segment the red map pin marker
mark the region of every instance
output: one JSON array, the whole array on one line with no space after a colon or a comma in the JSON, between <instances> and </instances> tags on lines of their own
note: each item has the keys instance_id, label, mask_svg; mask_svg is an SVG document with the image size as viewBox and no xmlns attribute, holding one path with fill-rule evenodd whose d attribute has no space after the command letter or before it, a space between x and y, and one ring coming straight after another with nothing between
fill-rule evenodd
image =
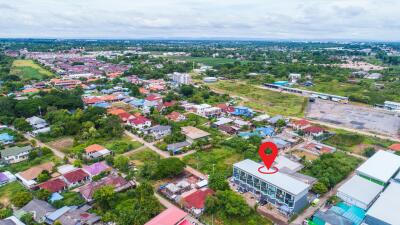
<instances>
[{"instance_id":1,"label":"red map pin marker","mask_svg":"<svg viewBox=\"0 0 400 225\"><path fill-rule=\"evenodd\" d=\"M260 145L258 153L267 168L270 169L278 154L278 147L272 142L265 142ZM266 152L264 152L268 149L272 150L270 154L266 154Z\"/></svg>"}]
</instances>

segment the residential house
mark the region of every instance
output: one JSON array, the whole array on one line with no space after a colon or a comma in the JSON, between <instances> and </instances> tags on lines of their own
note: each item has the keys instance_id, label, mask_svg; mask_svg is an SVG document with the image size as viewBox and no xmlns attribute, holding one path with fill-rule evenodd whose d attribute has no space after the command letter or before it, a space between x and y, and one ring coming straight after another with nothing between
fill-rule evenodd
<instances>
[{"instance_id":1,"label":"residential house","mask_svg":"<svg viewBox=\"0 0 400 225\"><path fill-rule=\"evenodd\" d=\"M214 191L208 188L203 188L197 190L190 194L184 197L183 197L182 201L185 208L187 210L197 217L201 215L205 208L205 202L207 197L213 195Z\"/></svg>"},{"instance_id":2,"label":"residential house","mask_svg":"<svg viewBox=\"0 0 400 225\"><path fill-rule=\"evenodd\" d=\"M65 206L51 213L49 213L46 217L46 221L44 221L48 224L54 224L56 220L57 221L64 225L79 225L83 224L87 225L91 225L95 224L100 221L101 218L95 214L87 212L92 207L85 205L83 206L79 208L76 206Z\"/></svg>"},{"instance_id":3,"label":"residential house","mask_svg":"<svg viewBox=\"0 0 400 225\"><path fill-rule=\"evenodd\" d=\"M211 105L205 104L201 104L199 105L193 105L193 111L197 114L204 117L210 117L218 115L221 113L221 109L217 107L212 107Z\"/></svg>"},{"instance_id":4,"label":"residential house","mask_svg":"<svg viewBox=\"0 0 400 225\"><path fill-rule=\"evenodd\" d=\"M224 124L232 123L233 121L232 119L225 117L221 117L217 119L217 121L212 124L212 126L217 127L221 125L226 125Z\"/></svg>"},{"instance_id":5,"label":"residential house","mask_svg":"<svg viewBox=\"0 0 400 225\"><path fill-rule=\"evenodd\" d=\"M270 126L265 126L267 127L260 127L255 129L255 133L256 132L260 133L263 137L267 137L266 136L270 137L274 136L275 132L275 129L274 128Z\"/></svg>"},{"instance_id":6,"label":"residential house","mask_svg":"<svg viewBox=\"0 0 400 225\"><path fill-rule=\"evenodd\" d=\"M279 150L284 150L290 147L290 143L286 141L276 137L271 137L273 138L267 138L262 141L263 143L266 142L272 142L277 146Z\"/></svg>"},{"instance_id":7,"label":"residential house","mask_svg":"<svg viewBox=\"0 0 400 225\"><path fill-rule=\"evenodd\" d=\"M288 125L290 126L295 130L302 130L312 125L311 124L309 121L308 121L304 119L300 119L302 120L294 120Z\"/></svg>"},{"instance_id":8,"label":"residential house","mask_svg":"<svg viewBox=\"0 0 400 225\"><path fill-rule=\"evenodd\" d=\"M233 128L233 127L228 125L222 124L223 125L219 125L218 128L221 131L227 134L232 135L236 134L237 133L237 129Z\"/></svg>"},{"instance_id":9,"label":"residential house","mask_svg":"<svg viewBox=\"0 0 400 225\"><path fill-rule=\"evenodd\" d=\"M22 147L20 147L16 146L8 148L6 148L0 151L1 161L4 163L8 164L12 164L20 162L28 159L29 155L29 154L33 149L33 147L29 145L26 146Z\"/></svg>"},{"instance_id":10,"label":"residential house","mask_svg":"<svg viewBox=\"0 0 400 225\"><path fill-rule=\"evenodd\" d=\"M262 115L257 116L252 119L253 121L260 122L267 121L270 117L270 116L266 114L262 114Z\"/></svg>"},{"instance_id":11,"label":"residential house","mask_svg":"<svg viewBox=\"0 0 400 225\"><path fill-rule=\"evenodd\" d=\"M25 120L32 126L34 130L36 130L44 128L48 126L47 122L43 119L35 116L28 118Z\"/></svg>"},{"instance_id":12,"label":"residential house","mask_svg":"<svg viewBox=\"0 0 400 225\"><path fill-rule=\"evenodd\" d=\"M36 222L41 223L42 223L45 221L46 215L52 212L56 211L56 209L48 203L45 201L40 200L36 199L34 199L30 201L30 202L20 209L21 214L30 213L34 214L33 215L33 218Z\"/></svg>"},{"instance_id":13,"label":"residential house","mask_svg":"<svg viewBox=\"0 0 400 225\"><path fill-rule=\"evenodd\" d=\"M162 104L163 100L163 99L161 95L151 94L145 98L145 101L152 102L154 103L154 106Z\"/></svg>"},{"instance_id":14,"label":"residential house","mask_svg":"<svg viewBox=\"0 0 400 225\"><path fill-rule=\"evenodd\" d=\"M85 148L85 156L88 158L96 159L99 158L104 157L111 154L111 151L100 145L96 144L93 144Z\"/></svg>"},{"instance_id":15,"label":"residential house","mask_svg":"<svg viewBox=\"0 0 400 225\"><path fill-rule=\"evenodd\" d=\"M273 125L274 125L280 120L285 120L285 119L284 117L280 115L277 115L273 117L268 120L269 123Z\"/></svg>"},{"instance_id":16,"label":"residential house","mask_svg":"<svg viewBox=\"0 0 400 225\"><path fill-rule=\"evenodd\" d=\"M241 116L252 117L254 113L253 110L247 107L243 106L236 106L238 107L234 107L234 112L230 113L233 115L237 116Z\"/></svg>"},{"instance_id":17,"label":"residential house","mask_svg":"<svg viewBox=\"0 0 400 225\"><path fill-rule=\"evenodd\" d=\"M1 133L0 136L0 143L4 145L6 145L10 144L14 142L14 136L11 135L7 133Z\"/></svg>"},{"instance_id":18,"label":"residential house","mask_svg":"<svg viewBox=\"0 0 400 225\"><path fill-rule=\"evenodd\" d=\"M166 115L166 118L175 122L179 122L184 120L187 118L182 114L178 112L174 111L170 113L171 114Z\"/></svg>"},{"instance_id":19,"label":"residential house","mask_svg":"<svg viewBox=\"0 0 400 225\"><path fill-rule=\"evenodd\" d=\"M54 163L52 162L48 162L35 166L34 166L24 171L20 172L16 174L17 179L21 181L25 186L29 188L33 187L36 183L36 179L43 171L47 171L51 173L52 169L53 171Z\"/></svg>"},{"instance_id":20,"label":"residential house","mask_svg":"<svg viewBox=\"0 0 400 225\"><path fill-rule=\"evenodd\" d=\"M233 123L236 127L241 128L245 126L251 127L249 126L251 126L251 122L240 119L235 119L233 122Z\"/></svg>"},{"instance_id":21,"label":"residential house","mask_svg":"<svg viewBox=\"0 0 400 225\"><path fill-rule=\"evenodd\" d=\"M396 143L392 144L392 145L388 147L389 150L393 152L400 152L400 143Z\"/></svg>"},{"instance_id":22,"label":"residential house","mask_svg":"<svg viewBox=\"0 0 400 225\"><path fill-rule=\"evenodd\" d=\"M170 144L167 145L167 149L168 151L173 153L173 155L174 155L180 152L182 149L191 145L192 144L186 141L182 141L184 142L181 142Z\"/></svg>"},{"instance_id":23,"label":"residential house","mask_svg":"<svg viewBox=\"0 0 400 225\"><path fill-rule=\"evenodd\" d=\"M16 177L8 171L3 171L5 172L0 172L0 186L1 186L14 181L16 180Z\"/></svg>"},{"instance_id":24,"label":"residential house","mask_svg":"<svg viewBox=\"0 0 400 225\"><path fill-rule=\"evenodd\" d=\"M25 225L25 223L24 223L18 219L18 218L14 216L9 216L11 217L8 217L4 219L0 220L0 225Z\"/></svg>"},{"instance_id":25,"label":"residential house","mask_svg":"<svg viewBox=\"0 0 400 225\"><path fill-rule=\"evenodd\" d=\"M111 185L114 189L115 192L119 192L133 187L136 185L133 181L128 181L117 175L114 174L107 176L98 181L89 183L79 188L79 191L84 199L88 202L94 201L93 200L93 195L96 190L103 186L107 185Z\"/></svg>"},{"instance_id":26,"label":"residential house","mask_svg":"<svg viewBox=\"0 0 400 225\"><path fill-rule=\"evenodd\" d=\"M61 192L65 190L66 190L67 186L68 186L66 182L62 179L60 178L56 178L54 179L53 179L46 181L42 183L37 186L39 189L43 189L49 191L50 193Z\"/></svg>"},{"instance_id":27,"label":"residential house","mask_svg":"<svg viewBox=\"0 0 400 225\"><path fill-rule=\"evenodd\" d=\"M175 195L179 195L191 189L191 187L190 183L185 180L182 180L175 184L173 183L169 183L169 184L165 186L165 189L167 194L170 198L174 196Z\"/></svg>"},{"instance_id":28,"label":"residential house","mask_svg":"<svg viewBox=\"0 0 400 225\"><path fill-rule=\"evenodd\" d=\"M211 134L195 127L191 126L181 127L182 133L186 136L186 140L190 143L192 143L195 141L202 139L207 139L210 135Z\"/></svg>"},{"instance_id":29,"label":"residential house","mask_svg":"<svg viewBox=\"0 0 400 225\"><path fill-rule=\"evenodd\" d=\"M67 182L69 188L72 187L82 184L90 178L90 175L87 173L82 169L77 169L77 170L67 173L63 175L64 180Z\"/></svg>"},{"instance_id":30,"label":"residential house","mask_svg":"<svg viewBox=\"0 0 400 225\"><path fill-rule=\"evenodd\" d=\"M225 103L223 103L215 105L215 107L220 108L221 112L225 114L230 114L234 112L235 111L234 107L229 105Z\"/></svg>"},{"instance_id":31,"label":"residential house","mask_svg":"<svg viewBox=\"0 0 400 225\"><path fill-rule=\"evenodd\" d=\"M151 126L151 120L146 118L147 117L141 116L139 116L133 119L129 119L127 123L134 128L140 130L142 130L146 128Z\"/></svg>"},{"instance_id":32,"label":"residential house","mask_svg":"<svg viewBox=\"0 0 400 225\"><path fill-rule=\"evenodd\" d=\"M102 162L97 162L91 165L84 165L82 169L92 177L98 175L103 172L111 171L112 169L111 167L107 165L105 161L100 161Z\"/></svg>"},{"instance_id":33,"label":"residential house","mask_svg":"<svg viewBox=\"0 0 400 225\"><path fill-rule=\"evenodd\" d=\"M156 125L156 126L148 128L147 128L143 130L145 134L148 134L152 136L157 140L162 138L170 134L171 134L171 126Z\"/></svg>"},{"instance_id":34,"label":"residential house","mask_svg":"<svg viewBox=\"0 0 400 225\"><path fill-rule=\"evenodd\" d=\"M185 219L188 214L182 210L174 206L168 208L152 219L145 224L146 225L187 225L189 224L184 221L188 221Z\"/></svg>"},{"instance_id":35,"label":"residential house","mask_svg":"<svg viewBox=\"0 0 400 225\"><path fill-rule=\"evenodd\" d=\"M325 129L321 127L317 126L310 126L303 129L303 130L305 134L311 136L315 137L319 137L323 135L325 131Z\"/></svg>"}]
</instances>

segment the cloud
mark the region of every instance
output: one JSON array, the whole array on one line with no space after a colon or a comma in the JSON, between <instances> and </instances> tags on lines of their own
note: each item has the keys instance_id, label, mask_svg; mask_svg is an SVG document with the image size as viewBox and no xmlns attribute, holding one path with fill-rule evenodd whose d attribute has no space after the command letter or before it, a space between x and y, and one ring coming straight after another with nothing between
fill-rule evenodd
<instances>
[{"instance_id":1,"label":"cloud","mask_svg":"<svg viewBox=\"0 0 400 225\"><path fill-rule=\"evenodd\" d=\"M66 0L62 1L54 0L16 0L10 1L0 0L0 37L49 37L72 38L141 38L152 37L185 38L252 38L275 39L354 39L397 40L400 36L400 15L396 9L400 8L400 1L392 0L310 0L306 1L290 0L190 0L84 0Z\"/></svg>"}]
</instances>

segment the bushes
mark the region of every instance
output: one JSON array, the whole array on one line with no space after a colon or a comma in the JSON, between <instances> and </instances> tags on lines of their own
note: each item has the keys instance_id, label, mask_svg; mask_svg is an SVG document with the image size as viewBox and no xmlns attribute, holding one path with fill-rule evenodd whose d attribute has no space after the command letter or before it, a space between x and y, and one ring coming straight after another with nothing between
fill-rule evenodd
<instances>
[{"instance_id":1,"label":"bushes","mask_svg":"<svg viewBox=\"0 0 400 225\"><path fill-rule=\"evenodd\" d=\"M25 205L34 198L32 196L29 192L23 191L25 192L19 192L12 196L11 201L11 202L14 206L19 208L24 206Z\"/></svg>"},{"instance_id":2,"label":"bushes","mask_svg":"<svg viewBox=\"0 0 400 225\"><path fill-rule=\"evenodd\" d=\"M186 164L179 159L174 157L170 157L172 158L167 158L158 160L155 162L146 162L143 166L140 171L140 175L145 178L152 179L162 179L170 177L173 177L183 172L184 168L185 168Z\"/></svg>"},{"instance_id":3,"label":"bushes","mask_svg":"<svg viewBox=\"0 0 400 225\"><path fill-rule=\"evenodd\" d=\"M348 147L352 147L359 144L363 143L364 139L365 139L364 136L359 135L355 134L345 133L338 133L326 141L326 143L336 146L340 146L341 147L343 146Z\"/></svg>"}]
</instances>

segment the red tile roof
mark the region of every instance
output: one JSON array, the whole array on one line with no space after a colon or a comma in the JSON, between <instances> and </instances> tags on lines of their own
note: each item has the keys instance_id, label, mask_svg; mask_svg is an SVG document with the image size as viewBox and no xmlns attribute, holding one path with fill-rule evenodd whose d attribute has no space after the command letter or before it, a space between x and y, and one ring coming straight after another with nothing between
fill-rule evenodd
<instances>
[{"instance_id":1,"label":"red tile roof","mask_svg":"<svg viewBox=\"0 0 400 225\"><path fill-rule=\"evenodd\" d=\"M143 116L140 116L133 119L130 119L129 121L132 125L132 123L136 125L143 124L147 121L151 121L150 120Z\"/></svg>"},{"instance_id":2,"label":"red tile roof","mask_svg":"<svg viewBox=\"0 0 400 225\"><path fill-rule=\"evenodd\" d=\"M62 179L58 178L55 179L51 180L42 183L37 186L40 187L38 188L47 190L52 193L62 191L65 187L66 189L67 185Z\"/></svg>"},{"instance_id":3,"label":"red tile roof","mask_svg":"<svg viewBox=\"0 0 400 225\"><path fill-rule=\"evenodd\" d=\"M218 104L214 107L220 108L223 112L227 113L234 112L234 107L228 105L224 103L220 103L222 104Z\"/></svg>"},{"instance_id":4,"label":"red tile roof","mask_svg":"<svg viewBox=\"0 0 400 225\"><path fill-rule=\"evenodd\" d=\"M145 100L150 101L157 101L162 99L162 97L160 96L154 95L152 94L150 95L145 98Z\"/></svg>"},{"instance_id":5,"label":"red tile roof","mask_svg":"<svg viewBox=\"0 0 400 225\"><path fill-rule=\"evenodd\" d=\"M97 97L92 97L88 98L84 98L83 101L85 104L95 104L103 101L103 100Z\"/></svg>"},{"instance_id":6,"label":"red tile roof","mask_svg":"<svg viewBox=\"0 0 400 225\"><path fill-rule=\"evenodd\" d=\"M178 112L174 111L172 112L166 116L168 119L175 121L179 120L179 117L183 115L182 114Z\"/></svg>"},{"instance_id":7,"label":"red tile roof","mask_svg":"<svg viewBox=\"0 0 400 225\"><path fill-rule=\"evenodd\" d=\"M207 188L204 190L201 189L185 197L183 200L184 203L187 208L193 208L200 209L204 208L205 204L206 198L211 195L214 194L214 191L208 188Z\"/></svg>"},{"instance_id":8,"label":"red tile roof","mask_svg":"<svg viewBox=\"0 0 400 225\"><path fill-rule=\"evenodd\" d=\"M126 121L131 117L135 117L129 113L125 112L123 113L118 114L118 116L122 121Z\"/></svg>"},{"instance_id":9,"label":"red tile roof","mask_svg":"<svg viewBox=\"0 0 400 225\"><path fill-rule=\"evenodd\" d=\"M180 209L174 206L165 210L155 217L146 223L145 225L175 225L177 224L186 217L187 213Z\"/></svg>"},{"instance_id":10,"label":"red tile roof","mask_svg":"<svg viewBox=\"0 0 400 225\"><path fill-rule=\"evenodd\" d=\"M394 151L400 151L400 143L394 143L396 144L391 144L393 145L389 146L389 150L390 149Z\"/></svg>"},{"instance_id":11,"label":"red tile roof","mask_svg":"<svg viewBox=\"0 0 400 225\"><path fill-rule=\"evenodd\" d=\"M85 148L85 152L88 153L96 152L106 149L106 148L100 145L97 144L93 144Z\"/></svg>"},{"instance_id":12,"label":"red tile roof","mask_svg":"<svg viewBox=\"0 0 400 225\"><path fill-rule=\"evenodd\" d=\"M168 102L164 102L163 105L165 107L170 107L175 105L176 103L177 102L173 100L173 101Z\"/></svg>"},{"instance_id":13,"label":"red tile roof","mask_svg":"<svg viewBox=\"0 0 400 225\"><path fill-rule=\"evenodd\" d=\"M306 128L305 127L304 132L308 133L312 133L315 134L320 133L326 131L322 128L317 126L311 126Z\"/></svg>"},{"instance_id":14,"label":"red tile roof","mask_svg":"<svg viewBox=\"0 0 400 225\"><path fill-rule=\"evenodd\" d=\"M293 125L294 124L298 126L301 126L302 127L310 124L310 122L304 119L300 119L302 120L297 120L293 121Z\"/></svg>"},{"instance_id":15,"label":"red tile roof","mask_svg":"<svg viewBox=\"0 0 400 225\"><path fill-rule=\"evenodd\" d=\"M65 174L63 175L66 180L70 183L74 183L79 182L83 180L88 177L89 177L89 174L88 174L81 169L79 169Z\"/></svg>"}]
</instances>

